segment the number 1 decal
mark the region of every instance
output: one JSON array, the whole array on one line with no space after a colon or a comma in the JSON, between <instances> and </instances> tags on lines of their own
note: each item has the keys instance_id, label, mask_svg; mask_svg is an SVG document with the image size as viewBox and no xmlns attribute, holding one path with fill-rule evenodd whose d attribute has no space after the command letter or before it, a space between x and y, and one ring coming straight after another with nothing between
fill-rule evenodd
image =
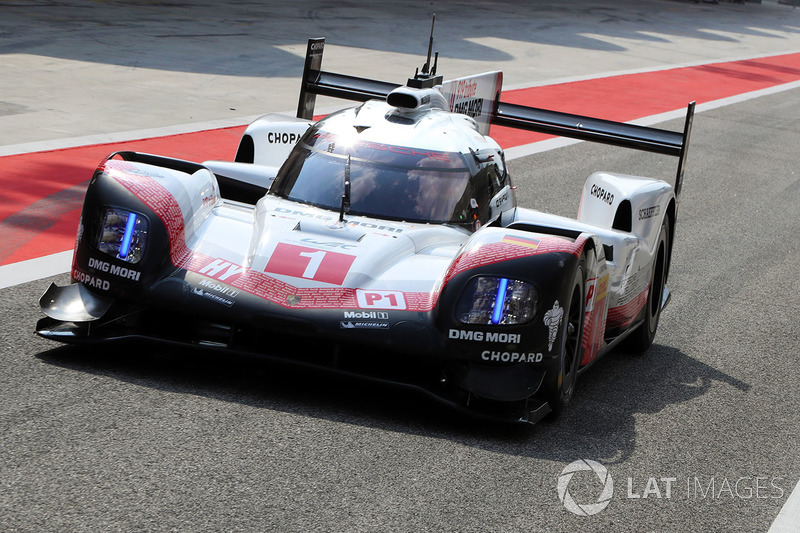
<instances>
[{"instance_id":1,"label":"number 1 decal","mask_svg":"<svg viewBox=\"0 0 800 533\"><path fill-rule=\"evenodd\" d=\"M307 279L338 285L342 285L354 261L356 256L283 243L279 243L264 269L265 272Z\"/></svg>"},{"instance_id":2,"label":"number 1 decal","mask_svg":"<svg viewBox=\"0 0 800 533\"><path fill-rule=\"evenodd\" d=\"M316 251L314 252L301 252L299 255L303 257L307 257L311 259L302 275L303 278L314 279L315 276L326 254L326 251Z\"/></svg>"}]
</instances>

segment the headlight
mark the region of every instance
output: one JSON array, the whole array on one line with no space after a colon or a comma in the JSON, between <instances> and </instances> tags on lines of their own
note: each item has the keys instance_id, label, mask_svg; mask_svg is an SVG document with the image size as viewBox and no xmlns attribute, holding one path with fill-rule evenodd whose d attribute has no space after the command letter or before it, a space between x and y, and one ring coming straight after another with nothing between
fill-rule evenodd
<instances>
[{"instance_id":1,"label":"headlight","mask_svg":"<svg viewBox=\"0 0 800 533\"><path fill-rule=\"evenodd\" d=\"M120 209L106 208L104 214L97 245L98 250L118 259L131 263L138 263L142 258L147 238L148 226L147 219L141 215Z\"/></svg>"},{"instance_id":2,"label":"headlight","mask_svg":"<svg viewBox=\"0 0 800 533\"><path fill-rule=\"evenodd\" d=\"M480 276L470 280L461 295L457 309L457 316L462 323L473 324L489 324L512 325L521 324L531 321L535 316L538 297L535 287L531 283L505 278Z\"/></svg>"}]
</instances>

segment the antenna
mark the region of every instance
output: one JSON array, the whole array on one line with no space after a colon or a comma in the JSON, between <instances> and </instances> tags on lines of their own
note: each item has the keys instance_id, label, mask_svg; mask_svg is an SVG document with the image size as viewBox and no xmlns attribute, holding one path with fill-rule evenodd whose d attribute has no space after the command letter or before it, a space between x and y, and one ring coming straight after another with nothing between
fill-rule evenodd
<instances>
[{"instance_id":1,"label":"antenna","mask_svg":"<svg viewBox=\"0 0 800 533\"><path fill-rule=\"evenodd\" d=\"M344 218L345 214L349 214L350 210L350 169L351 159L349 153L348 155L345 167L344 184L344 193L341 199L341 204L339 220L340 223L344 222Z\"/></svg>"},{"instance_id":2,"label":"antenna","mask_svg":"<svg viewBox=\"0 0 800 533\"><path fill-rule=\"evenodd\" d=\"M414 77L408 79L407 86L420 89L425 88L432 88L443 83L443 76L436 76L436 72L438 63L438 52L435 53L433 66L431 68L431 56L433 52L434 30L436 16L435 12L432 17L432 21L426 60L422 68L421 73L418 68Z\"/></svg>"},{"instance_id":3,"label":"antenna","mask_svg":"<svg viewBox=\"0 0 800 533\"><path fill-rule=\"evenodd\" d=\"M433 39L436 15L434 12L432 16L432 21L430 34L428 47L427 52L427 58L425 63L422 69L422 74L426 75L430 75L430 63L434 38Z\"/></svg>"}]
</instances>

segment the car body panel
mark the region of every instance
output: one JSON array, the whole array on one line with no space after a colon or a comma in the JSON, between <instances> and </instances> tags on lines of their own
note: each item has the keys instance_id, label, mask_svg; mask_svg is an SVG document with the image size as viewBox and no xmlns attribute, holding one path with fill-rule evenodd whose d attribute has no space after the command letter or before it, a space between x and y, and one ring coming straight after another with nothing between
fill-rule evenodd
<instances>
[{"instance_id":1,"label":"car body panel","mask_svg":"<svg viewBox=\"0 0 800 533\"><path fill-rule=\"evenodd\" d=\"M598 171L586 180L576 220L518 206L502 149L486 132L497 116L502 75L496 71L435 86L436 78L409 79L409 85L317 121L267 114L245 130L235 162L210 161L202 164L131 152L113 153L98 166L87 191L72 267L72 280L80 289L51 287L39 303L46 316L36 327L40 335L68 343L145 339L262 355L420 388L451 405L508 419L535 421L548 412L546 390L564 370L565 306L571 301L577 272L583 297L579 365L587 367L643 323L663 225L674 227L678 196L666 181ZM616 124L624 132L677 144L670 132L634 130ZM688 132L683 132L679 153L684 157ZM302 113L308 113L308 98L301 95ZM517 116L530 118L532 111L516 110Z\"/></svg>"}]
</instances>

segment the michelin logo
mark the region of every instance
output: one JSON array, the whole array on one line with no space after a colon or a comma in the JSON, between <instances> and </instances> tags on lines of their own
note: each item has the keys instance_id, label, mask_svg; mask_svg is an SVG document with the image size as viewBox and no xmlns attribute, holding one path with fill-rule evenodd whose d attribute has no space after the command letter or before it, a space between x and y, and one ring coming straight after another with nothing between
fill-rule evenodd
<instances>
[{"instance_id":1,"label":"michelin logo","mask_svg":"<svg viewBox=\"0 0 800 533\"><path fill-rule=\"evenodd\" d=\"M386 322L373 322L351 321L340 321L340 329L389 329L389 324Z\"/></svg>"},{"instance_id":2,"label":"michelin logo","mask_svg":"<svg viewBox=\"0 0 800 533\"><path fill-rule=\"evenodd\" d=\"M230 300L212 292L207 291L201 288L197 287L192 290L193 294L197 295L229 307L233 306L234 301Z\"/></svg>"}]
</instances>

